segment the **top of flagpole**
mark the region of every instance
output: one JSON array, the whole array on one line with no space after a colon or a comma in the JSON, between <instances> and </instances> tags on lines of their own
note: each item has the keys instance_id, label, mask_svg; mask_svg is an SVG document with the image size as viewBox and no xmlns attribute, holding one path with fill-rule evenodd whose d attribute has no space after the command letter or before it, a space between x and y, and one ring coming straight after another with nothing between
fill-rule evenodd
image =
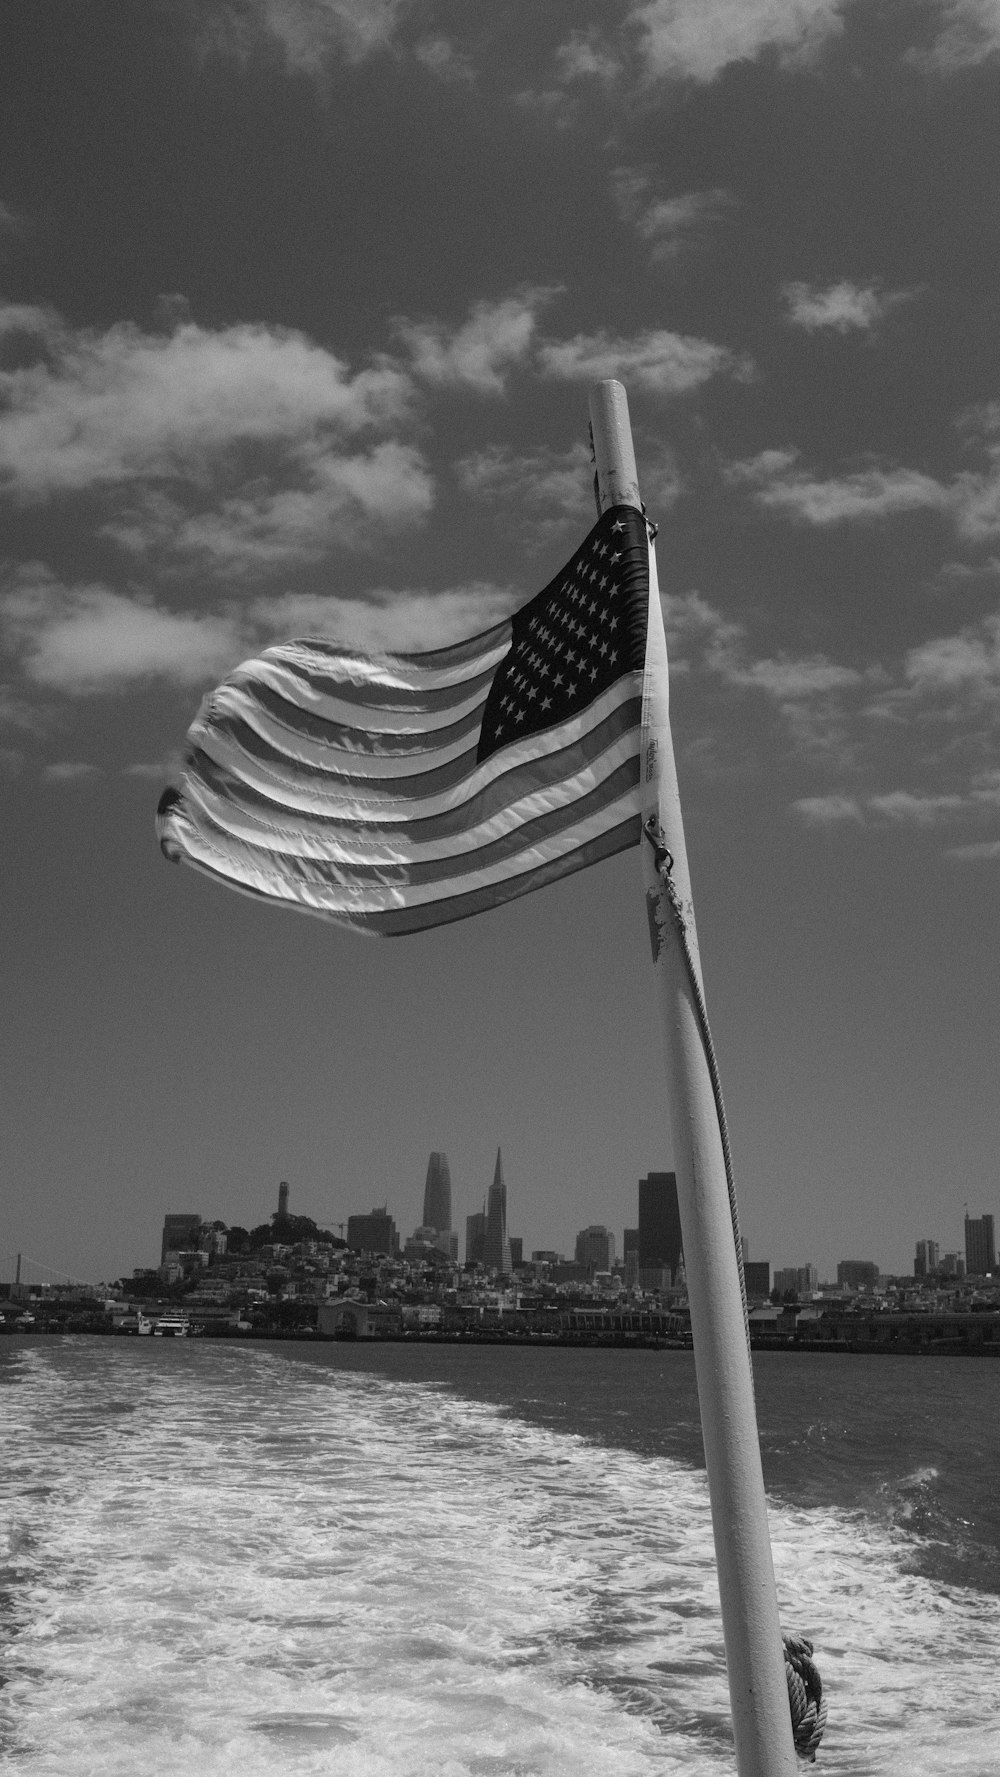
<instances>
[{"instance_id":1,"label":"top of flagpole","mask_svg":"<svg viewBox=\"0 0 1000 1777\"><path fill-rule=\"evenodd\" d=\"M642 509L631 433L626 392L621 383L613 379L604 379L592 386L589 401L590 417L597 476L598 504L601 514L613 505L628 505Z\"/></svg>"}]
</instances>

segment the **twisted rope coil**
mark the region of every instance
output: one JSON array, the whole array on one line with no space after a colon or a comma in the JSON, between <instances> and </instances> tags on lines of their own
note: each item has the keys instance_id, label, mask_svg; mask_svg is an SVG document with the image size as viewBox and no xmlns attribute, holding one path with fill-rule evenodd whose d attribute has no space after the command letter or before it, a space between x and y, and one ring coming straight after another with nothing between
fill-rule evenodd
<instances>
[{"instance_id":1,"label":"twisted rope coil","mask_svg":"<svg viewBox=\"0 0 1000 1777\"><path fill-rule=\"evenodd\" d=\"M793 1739L797 1755L806 1762L813 1762L824 1731L827 1715L827 1705L819 1672L812 1660L813 1644L807 1639L783 1633L785 1671L792 1721Z\"/></svg>"},{"instance_id":2,"label":"twisted rope coil","mask_svg":"<svg viewBox=\"0 0 1000 1777\"><path fill-rule=\"evenodd\" d=\"M737 1261L747 1346L750 1350L749 1317L733 1166L719 1072L702 990L690 946L684 909L672 875L673 859L665 843L665 834L652 816L642 829L654 850L655 866L672 912L694 1002L719 1125ZM806 1638L783 1633L784 1659L795 1749L800 1759L813 1763L825 1727L828 1709L819 1672L812 1660L813 1644Z\"/></svg>"}]
</instances>

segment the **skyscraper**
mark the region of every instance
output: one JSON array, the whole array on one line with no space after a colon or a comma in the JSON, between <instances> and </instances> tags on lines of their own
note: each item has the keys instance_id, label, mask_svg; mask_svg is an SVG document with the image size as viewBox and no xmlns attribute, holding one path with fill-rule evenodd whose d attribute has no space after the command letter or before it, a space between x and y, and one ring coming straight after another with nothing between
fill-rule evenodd
<instances>
[{"instance_id":1,"label":"skyscraper","mask_svg":"<svg viewBox=\"0 0 1000 1777\"><path fill-rule=\"evenodd\" d=\"M451 1186L449 1164L445 1154L437 1151L431 1153L426 1176L422 1220L423 1226L432 1228L439 1232L451 1230Z\"/></svg>"},{"instance_id":2,"label":"skyscraper","mask_svg":"<svg viewBox=\"0 0 1000 1777\"><path fill-rule=\"evenodd\" d=\"M575 1264L586 1266L591 1274L595 1271L609 1272L613 1269L615 1261L615 1241L613 1232L603 1225L590 1225L576 1236Z\"/></svg>"},{"instance_id":3,"label":"skyscraper","mask_svg":"<svg viewBox=\"0 0 1000 1777\"><path fill-rule=\"evenodd\" d=\"M511 1270L510 1244L507 1234L507 1198L502 1166L501 1152L498 1148L494 1177L488 1195L486 1211L486 1226L483 1261L487 1268L508 1275Z\"/></svg>"},{"instance_id":4,"label":"skyscraper","mask_svg":"<svg viewBox=\"0 0 1000 1777\"><path fill-rule=\"evenodd\" d=\"M971 1218L966 1212L964 1225L965 1233L966 1267L968 1276L983 1276L994 1271L996 1266L994 1219L992 1215L985 1214L979 1218Z\"/></svg>"},{"instance_id":5,"label":"skyscraper","mask_svg":"<svg viewBox=\"0 0 1000 1777\"><path fill-rule=\"evenodd\" d=\"M640 1271L669 1267L671 1274L676 1274L682 1251L682 1238L675 1172L652 1172L639 1180L639 1195L638 1238Z\"/></svg>"},{"instance_id":6,"label":"skyscraper","mask_svg":"<svg viewBox=\"0 0 1000 1777\"><path fill-rule=\"evenodd\" d=\"M399 1247L399 1239L394 1219L390 1216L386 1207L376 1207L367 1215L356 1215L348 1217L347 1234L347 1244L352 1250L376 1253L395 1254Z\"/></svg>"},{"instance_id":7,"label":"skyscraper","mask_svg":"<svg viewBox=\"0 0 1000 1777\"><path fill-rule=\"evenodd\" d=\"M486 1229L486 1214L485 1210L466 1216L466 1264L482 1264L484 1260Z\"/></svg>"}]
</instances>

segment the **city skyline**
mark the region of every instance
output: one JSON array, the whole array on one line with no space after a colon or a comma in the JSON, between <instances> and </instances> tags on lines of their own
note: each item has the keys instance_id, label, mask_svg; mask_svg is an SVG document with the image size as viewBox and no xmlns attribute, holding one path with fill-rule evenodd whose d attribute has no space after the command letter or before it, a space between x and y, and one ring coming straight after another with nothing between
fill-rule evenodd
<instances>
[{"instance_id":1,"label":"city skyline","mask_svg":"<svg viewBox=\"0 0 1000 1777\"><path fill-rule=\"evenodd\" d=\"M379 944L223 891L161 859L153 815L204 693L271 642L312 634L358 649L430 650L483 632L544 588L592 528L588 386L612 374L628 388L641 492L653 521L671 664L671 708L705 989L726 1103L742 1223L755 1251L831 1273L847 1248L902 1274L920 1237L962 1249L962 1202L996 1208L1000 1026L991 989L1000 923L1000 404L996 344L1000 23L984 0L560 0L552 7L443 0L166 0L152 7L10 0L0 73L0 652L2 1243L82 1274L138 1263L163 1204L210 1200L232 1221L282 1177L328 1222L386 1199L443 1144L453 1165L454 1213L478 1207L501 1139L516 1224L538 1248L564 1247L587 1224L632 1225L634 1179L674 1163L638 856L628 852L478 919Z\"/></svg>"},{"instance_id":2,"label":"city skyline","mask_svg":"<svg viewBox=\"0 0 1000 1777\"><path fill-rule=\"evenodd\" d=\"M856 1267L885 1276L981 1275L993 1271L996 1261L993 1214L971 1217L964 1205L964 1243L953 1248L927 1235L915 1237L913 1266L894 1268L869 1257L838 1258L825 1274L810 1258L763 1255L742 1235L743 1262L770 1270L773 1289L808 1291ZM621 1257L627 1261L630 1235L634 1240L636 1261L640 1277L664 1266L673 1274L682 1255L676 1185L673 1173L650 1173L636 1180L636 1227L623 1223ZM292 1209L292 1187L286 1179L278 1183L278 1208L264 1219L306 1215L319 1227L331 1231L372 1226L382 1218L396 1229L400 1253L410 1218L401 1209L397 1217L391 1193L367 1212L356 1207L341 1218L311 1215L298 1204ZM498 1147L491 1185L483 1197L483 1209L466 1216L465 1259L486 1264L486 1234L491 1206L497 1223L494 1242L514 1245L506 1226L507 1193L501 1151ZM532 1240L518 1235L516 1243L526 1256L544 1250L568 1263L580 1263L582 1244L594 1255L605 1236L604 1262L597 1269L613 1269L617 1247L615 1230L607 1223L591 1223L564 1238L560 1246L541 1250ZM452 1212L450 1164L446 1152L434 1149L429 1156L422 1198L423 1221L415 1231L423 1234L436 1225L427 1221L430 1204L447 1207L449 1218L461 1222ZM161 1232L161 1261L169 1248L183 1247L192 1228L203 1224L200 1210L166 1211ZM5 1253L0 1245L0 1282L20 1253ZM33 1254L27 1262L46 1267L48 1260ZM244 1226L236 1217L226 1226ZM251 1217L246 1226L258 1226Z\"/></svg>"}]
</instances>

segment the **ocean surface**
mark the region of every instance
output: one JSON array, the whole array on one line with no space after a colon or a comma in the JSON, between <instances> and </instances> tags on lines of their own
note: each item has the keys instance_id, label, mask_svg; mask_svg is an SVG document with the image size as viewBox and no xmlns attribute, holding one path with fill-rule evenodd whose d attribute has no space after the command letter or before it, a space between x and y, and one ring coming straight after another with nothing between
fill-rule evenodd
<instances>
[{"instance_id":1,"label":"ocean surface","mask_svg":"<svg viewBox=\"0 0 1000 1777\"><path fill-rule=\"evenodd\" d=\"M708 1504L691 1355L677 1352L8 1337L0 1342L0 1770L26 1777L226 1777L711 1777L734 1771ZM815 1770L853 1777L996 1777L1000 1764L1000 1367L989 1360L761 1354L754 1361L782 1625L813 1638L831 1717Z\"/></svg>"}]
</instances>

